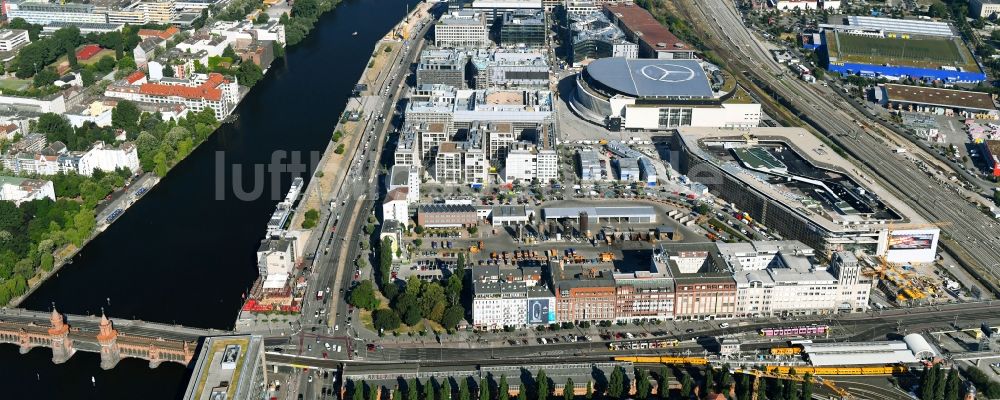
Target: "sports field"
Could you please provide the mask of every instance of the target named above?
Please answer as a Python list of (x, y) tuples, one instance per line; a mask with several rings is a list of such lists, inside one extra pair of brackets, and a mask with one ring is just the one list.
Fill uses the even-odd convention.
[(830, 48), (830, 55), (840, 62), (849, 62), (879, 65), (885, 64), (932, 68), (936, 69), (942, 66), (959, 66), (966, 70), (977, 70), (976, 65), (967, 49), (954, 39), (913, 37), (907, 38), (874, 38), (855, 35), (834, 33), (827, 37)]

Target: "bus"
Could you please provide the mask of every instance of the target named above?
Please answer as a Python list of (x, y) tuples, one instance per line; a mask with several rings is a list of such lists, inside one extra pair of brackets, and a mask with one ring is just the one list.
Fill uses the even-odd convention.
[(797, 336), (810, 336), (825, 335), (829, 329), (829, 326), (825, 325), (814, 325), (793, 327), (769, 328), (764, 328), (759, 330), (759, 335), (766, 337)]

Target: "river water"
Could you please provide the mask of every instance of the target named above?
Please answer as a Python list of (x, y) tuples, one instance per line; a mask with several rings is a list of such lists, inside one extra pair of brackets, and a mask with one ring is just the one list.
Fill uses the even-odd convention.
[[(269, 174), (261, 180), (262, 196), (248, 200), (237, 198), (231, 184), (233, 165), (240, 165), (244, 171), (242, 191), (252, 191), (254, 165), (269, 165), (277, 151), (285, 164), (297, 153), (303, 165), (318, 161), (318, 152), (323, 151), (357, 81), (364, 69), (377, 41), (415, 4), (416, 0), (347, 0), (322, 17), (308, 38), (288, 51), (285, 58), (274, 63), (266, 77), (255, 86), (236, 111), (238, 120), (219, 129), (101, 235), (87, 245), (79, 255), (27, 299), (21, 307), (47, 311), (54, 302), (61, 312), (73, 314), (98, 314), (103, 306), (109, 316), (209, 328), (231, 329), (242, 302), (241, 297), (257, 276), (255, 253), (275, 205), (290, 185), (293, 174), (284, 173), (274, 182)], [(97, 354), (78, 352), (65, 364), (53, 366), (49, 349), (37, 349), (21, 356), (14, 345), (0, 345), (0, 386), (5, 398), (59, 399), (117, 399), (122, 398), (169, 399), (180, 398), (190, 372), (178, 364), (165, 363), (153, 370), (143, 360), (126, 359), (111, 371), (101, 371)], [(221, 153), (225, 174), (217, 173)]]

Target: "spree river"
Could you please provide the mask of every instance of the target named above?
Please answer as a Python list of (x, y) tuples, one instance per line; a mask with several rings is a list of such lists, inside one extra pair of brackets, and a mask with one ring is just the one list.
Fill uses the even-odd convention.
[[(256, 85), (236, 110), (237, 122), (223, 126), (102, 234), (86, 246), (78, 256), (28, 298), (21, 307), (48, 311), (53, 302), (61, 312), (73, 314), (98, 314), (103, 306), (109, 316), (209, 328), (231, 329), (242, 302), (241, 297), (257, 276), (255, 253), (278, 198), (270, 193), (285, 194), (293, 175), (282, 173), (273, 192), (271, 176), (262, 179), (263, 196), (252, 200), (237, 199), (232, 188), (232, 165), (239, 165), (248, 173), (256, 165), (269, 165), (275, 152), (300, 153), (302, 164), (310, 163), (310, 153), (324, 150), (339, 117), (378, 40), (405, 15), (407, 2), (412, 7), (416, 0), (347, 0), (322, 17), (307, 39), (287, 51), (286, 58), (275, 62), (266, 77)], [(178, 364), (165, 363), (153, 370), (142, 360), (124, 359), (113, 371), (100, 370), (98, 354), (78, 352), (65, 365), (52, 365), (50, 351), (41, 347), (21, 356), (16, 346), (0, 344), (0, 382), (5, 398), (59, 399), (173, 399), (181, 397), (190, 372)], [(244, 191), (250, 191), (254, 180), (252, 174), (244, 173)], [(223, 155), (227, 173), (217, 174), (219, 154)]]

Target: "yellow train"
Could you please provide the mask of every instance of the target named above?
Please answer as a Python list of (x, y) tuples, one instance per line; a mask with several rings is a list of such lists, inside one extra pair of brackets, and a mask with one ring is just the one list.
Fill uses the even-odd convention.
[(776, 347), (770, 349), (770, 355), (780, 355), (784, 356), (793, 355), (797, 355), (801, 353), (802, 349), (801, 347)]
[(847, 367), (799, 367), (777, 366), (767, 366), (765, 369), (768, 373), (789, 374), (792, 368), (798, 376), (807, 373), (814, 375), (890, 375), (903, 374), (908, 372), (908, 367), (900, 365), (892, 366)]
[(707, 365), (708, 361), (706, 358), (696, 357), (681, 357), (659, 356), (617, 356), (613, 358), (616, 361), (630, 362), (640, 364), (679, 364), (702, 365)]

